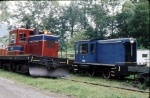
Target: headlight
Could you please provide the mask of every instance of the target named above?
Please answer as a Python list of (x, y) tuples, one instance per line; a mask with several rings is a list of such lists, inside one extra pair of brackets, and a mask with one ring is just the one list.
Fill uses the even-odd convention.
[(133, 44), (134, 42), (134, 38), (130, 38), (130, 43)]

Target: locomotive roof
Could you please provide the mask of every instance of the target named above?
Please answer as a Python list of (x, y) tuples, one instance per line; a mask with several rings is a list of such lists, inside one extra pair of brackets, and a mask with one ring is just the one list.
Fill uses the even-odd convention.
[[(105, 39), (99, 38), (101, 39), (96, 39), (84, 40), (74, 41), (77, 42), (84, 42), (95, 41), (99, 41), (97, 42), (102, 41), (104, 42), (109, 41), (125, 41), (125, 42), (130, 40), (130, 38), (122, 38), (110, 39)], [(133, 38), (135, 41), (137, 40)]]
[(39, 34), (37, 35), (32, 35), (28, 37), (30, 37), (41, 36), (45, 35), (46, 36), (58, 37), (60, 36), (51, 35), (43, 34)]
[(35, 29), (31, 29), (21, 28), (18, 28), (14, 29), (9, 31), (11, 31), (19, 29), (24, 30), (29, 30), (33, 31)]
[[(116, 39), (112, 39), (102, 40), (99, 41), (130, 41), (131, 38), (120, 38)], [(137, 40), (135, 38), (132, 39)]]
[[(10, 31), (21, 29), (22, 30), (27, 30), (34, 31), (34, 28), (30, 29), (32, 28), (29, 29), (25, 28), (17, 28)], [(42, 32), (42, 30), (39, 30), (39, 32)]]
[(74, 42), (86, 42), (90, 41), (103, 40), (107, 40), (103, 38), (97, 38), (99, 39), (95, 39), (83, 40), (79, 40)]

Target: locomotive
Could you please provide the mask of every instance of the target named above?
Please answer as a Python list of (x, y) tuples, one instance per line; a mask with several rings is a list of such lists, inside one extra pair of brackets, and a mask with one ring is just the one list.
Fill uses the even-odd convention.
[(7, 48), (2, 47), (0, 50), (0, 68), (4, 69), (5, 70), (18, 72), (23, 73), (27, 73), (31, 75), (32, 76), (51, 77), (64, 77), (69, 75), (69, 69), (68, 59), (66, 58), (59, 58), (58, 55), (58, 36), (55, 36), (51, 34), (48, 34), (48, 32), (41, 31), (37, 28), (33, 29), (27, 28), (16, 28), (18, 29), (12, 30), (9, 33), (9, 44)]
[(138, 77), (141, 78), (146, 79), (144, 80), (149, 81), (149, 67), (146, 66), (146, 64), (138, 64), (136, 59), (137, 55), (137, 40), (133, 38), (120, 38), (118, 39), (108, 39), (104, 40), (99, 39), (85, 40), (76, 41), (75, 44), (75, 60), (73, 63), (73, 67), (75, 71), (77, 71), (88, 72), (90, 76), (92, 76), (96, 73), (101, 73), (101, 75), (105, 78), (116, 78), (118, 77), (123, 78), (126, 76), (128, 76), (134, 74), (138, 74)]
[(137, 53), (137, 40), (133, 38), (129, 38), (109, 39), (98, 39), (84, 40), (76, 41), (74, 45), (75, 53), (75, 58), (74, 60), (70, 60), (67, 58), (59, 58), (58, 55), (58, 47), (59, 45), (58, 40), (58, 36), (55, 36), (50, 33), (42, 31), (36, 28), (35, 29), (25, 28), (18, 28), (9, 32), (9, 43), (8, 47), (1, 47), (0, 52), (0, 68), (4, 69), (5, 70), (18, 72), (23, 73), (27, 73), (31, 75), (31, 76), (52, 77), (64, 77), (69, 75), (69, 71), (71, 70), (77, 71), (88, 72), (90, 76), (92, 76), (96, 73), (101, 73), (102, 76), (107, 79), (117, 77), (123, 77), (128, 76), (132, 74), (137, 74), (138, 78), (143, 79), (145, 80), (143, 81), (149, 81), (150, 72), (148, 67), (144, 64), (138, 64), (136, 59)]

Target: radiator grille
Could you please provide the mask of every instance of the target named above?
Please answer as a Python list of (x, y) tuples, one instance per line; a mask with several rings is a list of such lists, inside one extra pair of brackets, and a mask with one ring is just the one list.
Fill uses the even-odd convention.
[(49, 40), (47, 40), (46, 47), (49, 48), (55, 48), (55, 41)]

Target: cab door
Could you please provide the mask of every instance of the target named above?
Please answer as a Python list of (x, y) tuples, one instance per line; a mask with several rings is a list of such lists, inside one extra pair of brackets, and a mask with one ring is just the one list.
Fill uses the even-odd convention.
[(86, 42), (77, 42), (75, 45), (76, 49), (75, 56), (75, 62), (86, 63), (90, 62), (89, 61), (89, 45), (88, 44), (90, 43)]
[(96, 63), (96, 43), (95, 42), (91, 42), (90, 44), (89, 42), (89, 63)]

